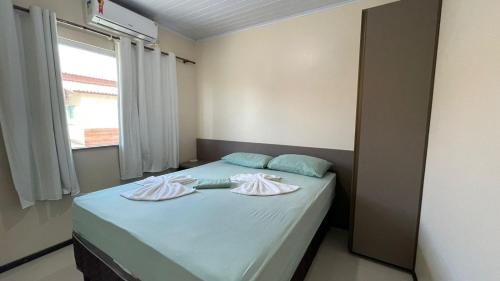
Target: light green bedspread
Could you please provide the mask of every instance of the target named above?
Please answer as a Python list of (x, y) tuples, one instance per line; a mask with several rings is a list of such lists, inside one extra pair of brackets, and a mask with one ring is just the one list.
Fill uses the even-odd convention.
[(263, 197), (235, 194), (226, 189), (201, 190), (189, 195), (170, 200), (157, 202), (131, 201), (120, 196), (121, 192), (141, 187), (133, 183), (110, 188), (78, 197), (74, 200), (73, 221), (74, 230), (87, 240), (110, 256), (129, 272), (143, 281), (189, 281), (193, 280), (222, 281), (250, 280), (273, 281), (290, 280), (307, 247), (328, 210), (333, 198), (336, 174), (328, 173), (321, 179), (283, 172), (242, 167), (219, 161), (175, 173), (190, 175), (196, 178), (220, 178), (242, 173), (256, 173), (260, 172), (282, 176), (283, 182), (301, 186), (298, 191), (283, 195)]

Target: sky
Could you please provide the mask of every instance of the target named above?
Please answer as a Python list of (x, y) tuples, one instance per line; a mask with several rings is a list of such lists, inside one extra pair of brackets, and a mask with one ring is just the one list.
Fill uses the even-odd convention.
[(90, 51), (63, 44), (59, 44), (59, 51), (61, 67), (61, 72), (68, 73), (116, 81), (117, 79), (117, 65), (116, 58), (111, 56)]

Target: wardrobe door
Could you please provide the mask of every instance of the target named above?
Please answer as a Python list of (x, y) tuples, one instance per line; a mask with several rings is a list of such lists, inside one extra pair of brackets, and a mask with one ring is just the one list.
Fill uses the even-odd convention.
[(441, 3), (437, 0), (404, 0), (366, 10), (363, 14), (363, 21), (356, 136), (353, 199), (353, 214), (351, 218), (351, 248), (353, 252), (408, 269), (413, 270), (415, 257), (423, 176), (425, 162), (428, 131)]

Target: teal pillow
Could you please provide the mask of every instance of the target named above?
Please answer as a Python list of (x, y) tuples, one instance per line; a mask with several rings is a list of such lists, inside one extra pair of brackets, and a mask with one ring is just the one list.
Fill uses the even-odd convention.
[(307, 176), (319, 177), (319, 178), (323, 177), (332, 164), (325, 160), (318, 158), (310, 156), (304, 155), (288, 154), (284, 154), (277, 157), (271, 160), (268, 164), (268, 168), (270, 169), (282, 171), (299, 174)]
[(224, 156), (222, 159), (230, 163), (242, 166), (253, 168), (265, 168), (267, 164), (272, 158), (271, 156), (261, 154), (247, 153), (241, 152), (237, 152)]

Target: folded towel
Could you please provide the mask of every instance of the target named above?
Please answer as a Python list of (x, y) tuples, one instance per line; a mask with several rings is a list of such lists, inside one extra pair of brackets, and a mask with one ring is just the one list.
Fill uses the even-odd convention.
[(231, 192), (247, 195), (258, 196), (266, 196), (283, 194), (293, 192), (299, 189), (299, 186), (287, 184), (279, 182), (281, 179), (281, 177), (259, 173), (257, 174), (241, 174), (231, 177), (231, 181), (239, 183), (238, 187), (231, 190)]
[(158, 180), (158, 178), (154, 176), (149, 176), (151, 177), (145, 178), (145, 179), (134, 182), (134, 183), (145, 186), (145, 185), (152, 184), (156, 183)]
[(167, 175), (157, 176), (151, 176), (145, 179), (138, 181), (134, 182), (137, 184), (145, 186), (152, 184), (154, 184), (165, 181), (172, 183), (179, 183), (185, 185), (192, 183), (196, 181), (196, 179), (189, 175), (173, 175), (165, 174)]
[(195, 192), (195, 188), (187, 187), (182, 184), (178, 182), (171, 182), (166, 178), (162, 177), (158, 177), (152, 181), (151, 179), (140, 185), (143, 185), (143, 187), (129, 191), (121, 193), (120, 195), (128, 199), (134, 200), (151, 201), (158, 201), (176, 198), (182, 196)]
[(282, 178), (278, 176), (261, 173), (257, 173), (255, 174), (238, 174), (231, 177), (230, 178), (231, 182), (236, 182), (238, 183), (252, 181), (261, 178), (268, 180), (276, 181), (280, 181)]
[(226, 178), (222, 179), (199, 179), (196, 185), (192, 186), (196, 189), (212, 189), (227, 188), (231, 187), (231, 182), (229, 178)]

